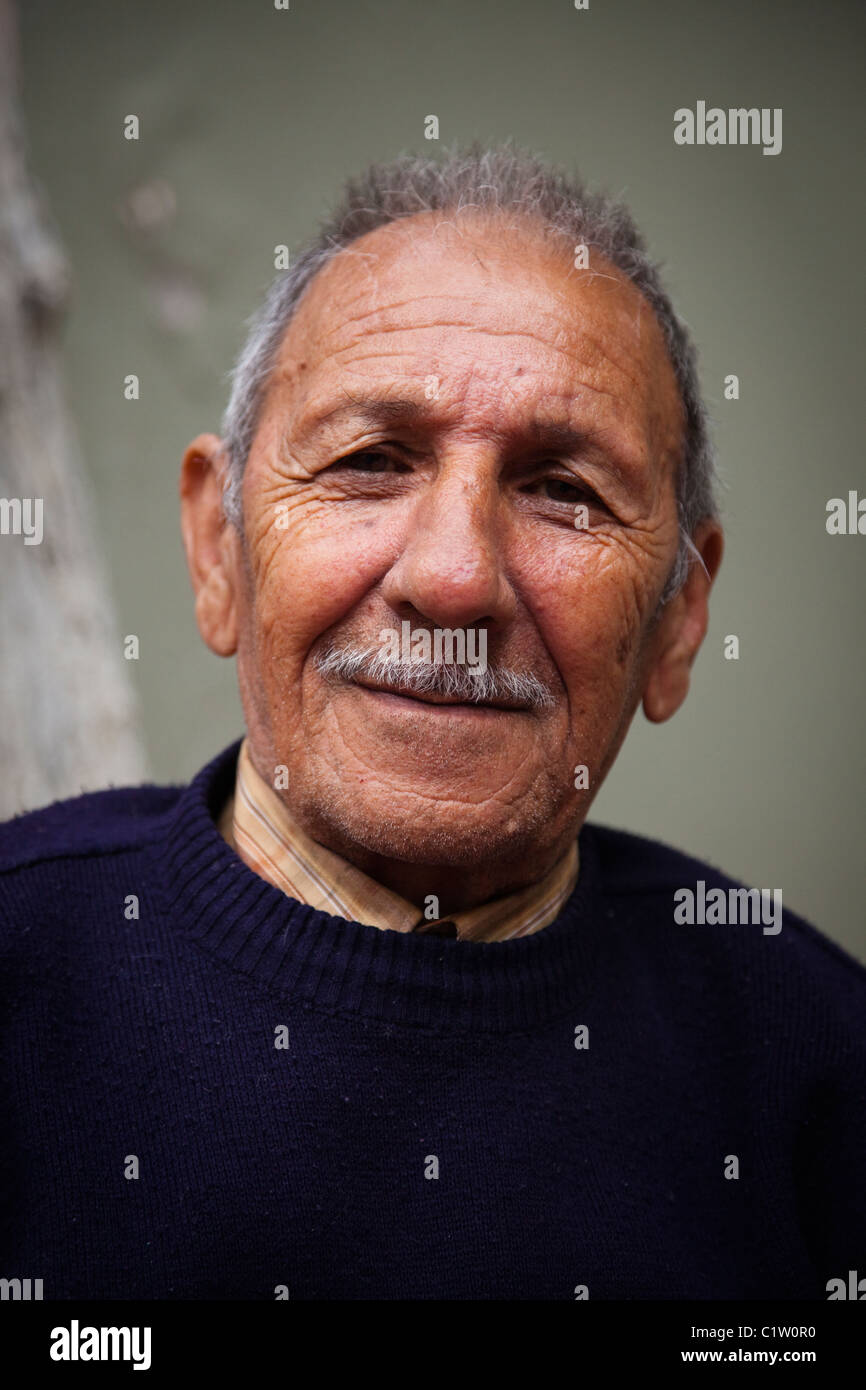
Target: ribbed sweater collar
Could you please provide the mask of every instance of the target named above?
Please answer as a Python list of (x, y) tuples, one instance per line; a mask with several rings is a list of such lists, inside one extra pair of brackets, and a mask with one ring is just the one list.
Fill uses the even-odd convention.
[(204, 950), (274, 993), (325, 1011), (351, 1014), (441, 1032), (517, 1032), (565, 1014), (587, 996), (603, 910), (598, 859), (591, 826), (580, 832), (580, 879), (558, 918), (535, 935), (502, 942), (476, 943), (400, 933), (334, 917), (293, 900), (249, 869), (221, 837), (215, 820), (234, 783), (240, 739), (204, 767), (160, 820), (152, 847), (164, 912), (174, 927), (187, 933)]

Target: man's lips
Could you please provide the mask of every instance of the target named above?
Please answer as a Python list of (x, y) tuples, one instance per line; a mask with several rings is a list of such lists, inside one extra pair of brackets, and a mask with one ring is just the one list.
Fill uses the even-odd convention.
[(420, 693), (408, 687), (367, 680), (362, 677), (356, 677), (353, 683), (372, 693), (384, 694), (413, 701), (423, 705), (434, 706), (448, 706), (456, 709), (477, 711), (494, 710), (505, 712), (525, 712), (528, 708), (527, 704), (502, 699), (495, 701), (466, 701), (454, 696), (447, 696), (427, 691)]

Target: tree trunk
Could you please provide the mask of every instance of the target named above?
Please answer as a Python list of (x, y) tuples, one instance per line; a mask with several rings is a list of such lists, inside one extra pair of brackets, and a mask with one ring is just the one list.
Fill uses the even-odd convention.
[(63, 396), (59, 332), (67, 296), (67, 271), (64, 257), (26, 168), (17, 94), (17, 35), (12, 0), (0, 0), (0, 819), (41, 804), (111, 783), (142, 780), (146, 773), (132, 686), (123, 656), (79, 456)]

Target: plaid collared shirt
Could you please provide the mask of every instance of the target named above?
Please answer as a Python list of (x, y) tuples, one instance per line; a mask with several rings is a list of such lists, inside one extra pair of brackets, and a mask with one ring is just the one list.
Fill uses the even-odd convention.
[(452, 935), (464, 940), (492, 942), (530, 935), (552, 922), (575, 887), (578, 873), (577, 840), (539, 883), (459, 913), (430, 920), (412, 903), (383, 886), (337, 854), (313, 841), (298, 825), (275, 790), (266, 783), (252, 764), (245, 739), (240, 748), (234, 793), (220, 816), (220, 832), (250, 868), (294, 899), (330, 914), (381, 928), (421, 934)]

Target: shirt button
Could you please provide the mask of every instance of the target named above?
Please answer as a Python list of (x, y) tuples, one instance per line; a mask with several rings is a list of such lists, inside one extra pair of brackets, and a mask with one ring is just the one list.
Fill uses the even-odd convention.
[(450, 920), (440, 920), (438, 921), (422, 921), (415, 929), (415, 934), (436, 936), (456, 939), (458, 935), (457, 924)]

